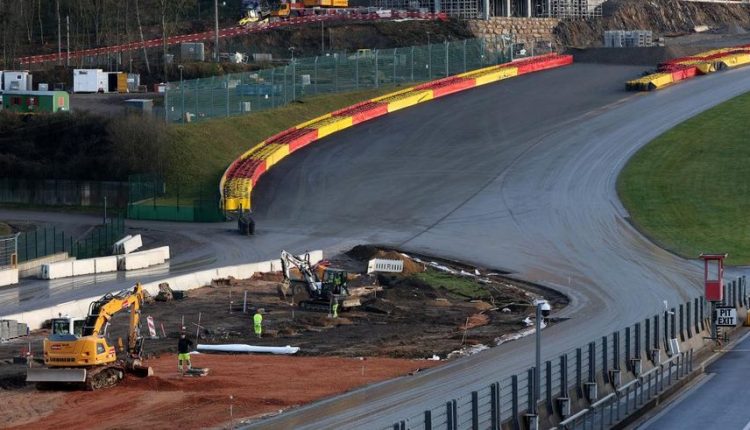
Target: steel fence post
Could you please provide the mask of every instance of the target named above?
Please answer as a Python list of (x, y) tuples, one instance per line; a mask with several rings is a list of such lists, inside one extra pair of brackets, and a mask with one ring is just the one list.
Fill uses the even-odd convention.
[(375, 69), (374, 78), (375, 88), (378, 88), (379, 86), (379, 50), (376, 49), (374, 54), (375, 56)]
[(316, 95), (318, 92), (318, 61), (319, 57), (317, 56), (316, 55), (314, 62), (314, 82), (315, 82), (313, 90)]
[(479, 413), (478, 392), (476, 391), (471, 391), (472, 419), (472, 430), (479, 430)]
[(462, 44), (463, 46), (463, 72), (467, 72), (467, 41), (468, 40), (464, 39)]
[(357, 51), (355, 55), (355, 88), (359, 89), (359, 51)]
[(410, 76), (410, 81), (413, 82), (414, 80), (414, 51), (415, 47), (413, 45), (411, 48), (411, 59), (410, 64), (411, 62), (410, 69), (411, 67)]
[(609, 370), (608, 365), (608, 340), (607, 336), (602, 336), (601, 341), (602, 339), (602, 375), (604, 383), (609, 383), (610, 381), (608, 370)]
[(568, 391), (567, 393), (568, 386), (567, 363), (567, 354), (562, 354), (559, 359), (560, 375), (561, 373), (560, 382), (560, 397), (568, 397)]
[(445, 77), (449, 77), (449, 45), (448, 40), (444, 41), (445, 49)]
[(500, 429), (501, 417), (500, 388), (499, 383), (495, 382), (490, 385), (490, 392), (491, 402), (490, 406), (491, 412), (491, 429), (496, 430)]
[(425, 410), (424, 415), (424, 429), (427, 430), (432, 430), (432, 423), (431, 410)]
[(394, 85), (397, 81), (396, 82), (397, 70), (397, 63), (398, 65), (397, 56), (397, 48), (393, 48), (393, 58), (392, 56), (393, 67), (392, 82)]
[(576, 348), (576, 387), (577, 393), (579, 398), (583, 397), (582, 384), (582, 348)]
[(516, 428), (518, 427), (519, 400), (518, 395), (518, 376), (514, 374), (511, 378), (511, 385), (512, 407), (512, 419)]
[(553, 406), (552, 399), (552, 361), (546, 361), (546, 401), (547, 413), (551, 415)]

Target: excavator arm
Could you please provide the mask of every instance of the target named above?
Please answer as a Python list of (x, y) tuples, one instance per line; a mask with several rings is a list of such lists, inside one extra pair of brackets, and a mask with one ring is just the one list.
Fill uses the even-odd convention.
[(99, 336), (114, 315), (125, 310), (130, 310), (130, 317), (128, 343), (128, 348), (131, 353), (136, 351), (139, 337), (140, 308), (144, 298), (144, 293), (141, 285), (137, 284), (133, 289), (126, 289), (114, 294), (108, 294), (96, 301), (91, 303), (89, 309), (89, 313), (84, 323), (83, 332), (83, 336)]
[(304, 260), (284, 250), (282, 250), (281, 255), (282, 268), (285, 280), (289, 282), (291, 281), (291, 277), (290, 270), (291, 266), (297, 267), (304, 279), (309, 289), (311, 289), (315, 294), (319, 293), (320, 287), (320, 281), (315, 274), (309, 260), (309, 253)]

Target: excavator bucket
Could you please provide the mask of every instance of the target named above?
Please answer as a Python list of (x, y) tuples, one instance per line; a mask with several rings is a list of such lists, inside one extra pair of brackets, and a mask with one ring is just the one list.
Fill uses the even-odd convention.
[(81, 383), (86, 381), (86, 369), (73, 369), (67, 368), (63, 369), (41, 368), (29, 368), (27, 371), (27, 375), (26, 382), (51, 382), (74, 383)]
[(138, 377), (150, 377), (154, 375), (154, 370), (150, 367), (138, 364), (139, 365), (134, 365), (128, 368), (128, 373)]

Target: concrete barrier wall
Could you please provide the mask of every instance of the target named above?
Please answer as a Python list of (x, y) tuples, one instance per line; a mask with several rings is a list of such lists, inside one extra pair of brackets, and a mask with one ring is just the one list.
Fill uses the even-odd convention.
[(142, 247), (142, 239), (140, 233), (126, 240), (121, 244), (121, 249), (123, 254), (128, 254), (137, 250)]
[(19, 281), (19, 269), (7, 269), (5, 270), (0, 270), (0, 286), (4, 286), (17, 284)]
[(55, 254), (31, 260), (18, 264), (19, 278), (36, 277), (41, 277), (41, 266), (44, 264), (53, 263), (68, 260), (69, 256), (67, 252), (63, 252)]
[(95, 273), (104, 273), (113, 272), (117, 271), (117, 256), (110, 256), (108, 257), (104, 257), (94, 258), (95, 269)]
[[(172, 289), (184, 291), (195, 289), (209, 284), (215, 280), (231, 277), (238, 279), (247, 279), (257, 272), (267, 272), (281, 270), (281, 260), (270, 260), (261, 262), (251, 263), (205, 270), (188, 274), (165, 278), (143, 284), (144, 289), (152, 295), (157, 295), (159, 283), (168, 283)], [(50, 307), (8, 315), (0, 315), (0, 319), (11, 319), (28, 324), (29, 328), (33, 330), (41, 328), (45, 321), (56, 317), (60, 314), (81, 317), (86, 316), (90, 303), (101, 298), (102, 294), (60, 304)], [(310, 261), (314, 264), (323, 259), (323, 254), (322, 250), (310, 251)]]
[(118, 270), (133, 270), (145, 268), (163, 263), (170, 258), (170, 252), (168, 246), (161, 247), (132, 253), (124, 255), (118, 255)]
[(81, 260), (76, 260), (72, 262), (73, 272), (73, 276), (87, 275), (96, 273), (95, 270), (95, 263), (94, 259), (85, 259)]
[(55, 279), (69, 277), (73, 276), (73, 260), (67, 260), (61, 262), (46, 264), (42, 264), (41, 275), (41, 279)]

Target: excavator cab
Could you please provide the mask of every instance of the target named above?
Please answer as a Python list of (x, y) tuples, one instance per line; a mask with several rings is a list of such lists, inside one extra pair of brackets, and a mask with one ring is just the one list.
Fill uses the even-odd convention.
[(80, 318), (74, 318), (67, 316), (52, 319), (50, 325), (52, 335), (60, 335), (69, 334), (81, 338), (84, 324), (84, 319)]

